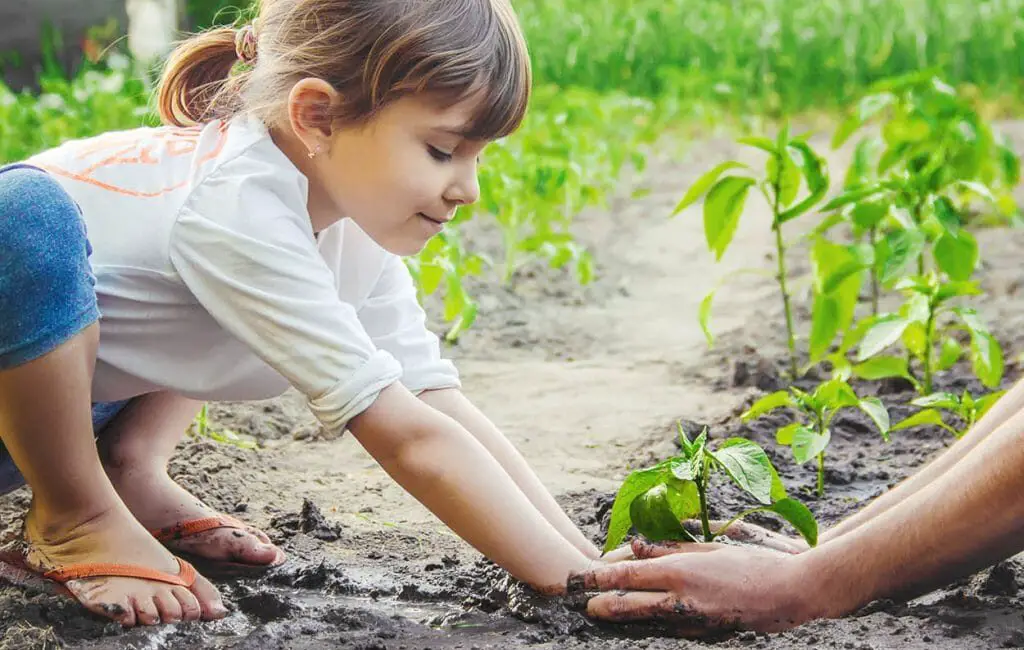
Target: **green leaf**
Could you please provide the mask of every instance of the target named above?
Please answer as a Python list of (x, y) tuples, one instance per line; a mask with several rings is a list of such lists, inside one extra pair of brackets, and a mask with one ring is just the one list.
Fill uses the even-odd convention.
[(1005, 395), (1007, 391), (1003, 390), (989, 394), (979, 398), (975, 402), (976, 416), (979, 420)]
[[(766, 175), (768, 182), (773, 188), (778, 184), (778, 201), (780, 207), (785, 207), (792, 203), (799, 191), (801, 178), (800, 171), (794, 162), (788, 155), (780, 156), (776, 154), (768, 157), (766, 164)], [(780, 158), (782, 162), (782, 172), (780, 175), (778, 167)]]
[(998, 386), (1001, 382), (1004, 370), (1004, 360), (1001, 348), (993, 336), (985, 332), (972, 332), (971, 351), (972, 366), (977, 377), (986, 387), (991, 388)]
[(787, 497), (788, 495), (785, 487), (774, 466), (770, 464), (772, 478), (771, 491), (770, 497), (772, 502), (776, 502)]
[(935, 199), (933, 203), (933, 209), (936, 217), (947, 233), (955, 238), (959, 235), (962, 224), (961, 217), (952, 202), (946, 197), (940, 196)]
[(714, 337), (710, 329), (710, 322), (712, 303), (714, 297), (715, 291), (713, 290), (705, 296), (700, 305), (698, 316), (700, 326), (706, 338), (708, 347), (712, 347), (714, 342)]
[(790, 446), (795, 438), (798, 430), (808, 428), (799, 422), (795, 422), (778, 429), (776, 433), (776, 440), (779, 445)]
[(890, 420), (889, 414), (886, 408), (878, 398), (872, 397), (863, 399), (859, 403), (859, 408), (870, 417), (877, 427), (884, 439), (888, 442), (889, 438)]
[(818, 524), (810, 510), (803, 503), (791, 498), (784, 498), (773, 503), (765, 509), (776, 513), (792, 525), (803, 537), (811, 547), (816, 546), (818, 538)]
[(951, 338), (945, 338), (941, 346), (941, 350), (937, 364), (937, 370), (944, 371), (954, 366), (961, 356), (963, 351), (961, 347), (957, 341)]
[(906, 357), (888, 356), (877, 356), (869, 359), (853, 367), (852, 372), (854, 376), (867, 380), (878, 380), (888, 378), (899, 377), (909, 379), (911, 378)]
[(939, 426), (950, 431), (954, 430), (944, 422), (940, 413), (932, 409), (928, 409), (919, 412), (894, 425), (890, 431), (895, 431), (924, 426)]
[(887, 233), (879, 242), (877, 246), (876, 263), (880, 280), (884, 283), (888, 283), (904, 274), (907, 268), (916, 262), (919, 256), (925, 249), (927, 242), (925, 235), (916, 229), (904, 229)]
[(768, 395), (758, 400), (744, 413), (740, 416), (743, 422), (747, 422), (763, 415), (771, 411), (781, 407), (795, 407), (791, 396), (788, 391), (783, 390)]
[(892, 316), (878, 321), (867, 330), (860, 345), (856, 359), (858, 362), (866, 360), (900, 339), (910, 322), (902, 317)]
[(936, 298), (940, 303), (946, 301), (950, 298), (960, 296), (971, 296), (982, 295), (983, 292), (977, 282), (971, 281), (954, 281), (944, 283), (939, 287), (936, 293)]
[(816, 457), (826, 449), (831, 439), (831, 432), (826, 428), (821, 434), (809, 428), (804, 427), (795, 431), (793, 441), (791, 445), (796, 462), (802, 464)]
[(718, 463), (738, 486), (762, 503), (770, 503), (772, 483), (771, 464), (766, 454), (760, 446), (753, 442), (742, 438), (729, 438), (717, 450), (710, 452), (711, 457)]
[(892, 204), (888, 201), (878, 200), (873, 201), (864, 201), (856, 204), (850, 212), (851, 219), (855, 226), (862, 231), (866, 231), (874, 227), (879, 226), (888, 214)]
[(836, 299), (827, 295), (819, 294), (815, 296), (812, 311), (812, 324), (809, 342), (809, 354), (811, 363), (818, 363), (828, 351), (831, 344), (839, 329), (839, 305)]
[(737, 143), (755, 147), (773, 155), (776, 151), (776, 146), (774, 142), (768, 138), (757, 136), (748, 136), (737, 139)]
[(719, 181), (709, 192), (704, 204), (704, 223), (706, 240), (709, 248), (716, 256), (716, 260), (720, 260), (735, 233), (749, 189), (754, 183), (753, 179), (744, 177), (728, 176)]
[(978, 244), (974, 237), (967, 231), (961, 231), (958, 237), (947, 233), (943, 234), (934, 245), (933, 253), (938, 267), (952, 279), (962, 281), (969, 279), (977, 265), (979, 254)]
[(674, 477), (680, 480), (694, 480), (697, 478), (693, 470), (692, 464), (689, 459), (672, 462), (668, 468)]
[(736, 161), (727, 161), (718, 165), (698, 178), (695, 182), (688, 190), (681, 201), (672, 212), (672, 216), (676, 215), (686, 208), (693, 204), (699, 197), (706, 193), (711, 186), (716, 182), (723, 173), (731, 169), (740, 168), (747, 168), (747, 166)]
[(965, 189), (985, 199), (991, 203), (997, 203), (996, 199), (989, 188), (985, 185), (979, 182), (964, 180), (956, 181), (956, 185)]
[(843, 122), (834, 135), (832, 143), (833, 148), (838, 148), (865, 122), (869, 120), (886, 107), (895, 103), (896, 98), (893, 94), (886, 92), (863, 97), (858, 104), (856, 113)]
[(819, 385), (813, 395), (814, 399), (828, 408), (833, 409), (849, 406), (855, 406), (860, 402), (853, 390), (846, 381), (835, 379), (831, 379)]
[(845, 191), (835, 197), (824, 204), (821, 209), (822, 212), (827, 212), (858, 202), (886, 191), (888, 189), (886, 185), (880, 183), (865, 187), (861, 187)]
[[(659, 541), (685, 539), (691, 537), (685, 530), (682, 525), (680, 516), (675, 512), (669, 498), (669, 487), (665, 484), (659, 484), (634, 499), (630, 505), (629, 514), (632, 525), (640, 534), (652, 541)], [(606, 543), (605, 552), (617, 547)], [(696, 485), (690, 480), (689, 484), (693, 485), (696, 492)]]
[(626, 478), (620, 487), (612, 507), (607, 538), (604, 550), (606, 552), (618, 547), (626, 537), (631, 527), (630, 507), (633, 501), (659, 483), (664, 481), (666, 473), (663, 468), (651, 468), (633, 472)]
[(924, 408), (941, 408), (953, 411), (959, 410), (960, 403), (960, 399), (954, 394), (946, 392), (937, 392), (929, 395), (920, 397), (911, 401), (912, 405)]

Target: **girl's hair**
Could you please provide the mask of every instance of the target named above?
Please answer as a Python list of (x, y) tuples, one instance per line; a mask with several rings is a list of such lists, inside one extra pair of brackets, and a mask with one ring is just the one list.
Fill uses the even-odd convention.
[(362, 124), (396, 99), (415, 94), (430, 94), (448, 106), (470, 98), (479, 99), (467, 136), (473, 139), (495, 139), (512, 133), (523, 120), (530, 92), (531, 74), (527, 47), (509, 0), (263, 0), (256, 21), (242, 34), (233, 27), (214, 28), (183, 41), (167, 59), (156, 98), (163, 123), (186, 127), (247, 112), (273, 126), (283, 120), (291, 86), (300, 79), (310, 76), (328, 81), (340, 94), (341, 102), (329, 117), (346, 124)]

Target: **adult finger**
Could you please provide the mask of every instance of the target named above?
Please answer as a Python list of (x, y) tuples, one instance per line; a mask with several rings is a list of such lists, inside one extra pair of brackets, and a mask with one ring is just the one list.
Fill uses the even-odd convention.
[(639, 559), (651, 559), (683, 553), (701, 553), (721, 549), (724, 545), (713, 543), (675, 542), (676, 541), (654, 543), (637, 537), (632, 543), (633, 554)]
[(673, 570), (660, 564), (657, 559), (643, 561), (625, 561), (611, 564), (596, 566), (582, 573), (570, 575), (566, 588), (570, 593), (588, 590), (629, 589), (642, 590), (661, 590), (668, 589), (673, 581), (667, 573)]
[(657, 618), (663, 618), (673, 611), (676, 600), (675, 594), (664, 591), (618, 591), (600, 594), (590, 599), (587, 604), (587, 614), (592, 617), (614, 622), (623, 622)]

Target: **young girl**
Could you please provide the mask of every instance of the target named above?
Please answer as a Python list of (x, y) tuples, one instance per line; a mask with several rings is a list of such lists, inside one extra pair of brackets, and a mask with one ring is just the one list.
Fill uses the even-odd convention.
[(415, 254), (452, 219), (458, 206), (477, 200), (477, 158), (487, 143), (518, 128), (531, 85), (527, 51), (508, 0), (266, 0), (253, 26), (210, 30), (185, 42), (170, 57), (159, 88), (159, 112), (168, 126), (108, 134), (67, 144), (0, 171), (0, 314), (0, 492), (28, 483), (34, 493), (24, 526), (22, 565), (62, 584), (88, 609), (128, 625), (216, 618), (226, 613), (215, 587), (169, 551), (205, 562), (201, 571), (264, 569), (285, 560), (264, 534), (213, 511), (169, 479), (166, 462), (203, 400), (269, 399), (292, 385), (304, 394), (312, 411), (329, 430), (349, 430), (390, 475), (464, 539), (517, 577), (546, 592), (561, 592), (568, 573), (584, 569), (600, 554), (560, 509), (512, 445), (459, 391), (459, 378), (429, 330), (401, 256)]

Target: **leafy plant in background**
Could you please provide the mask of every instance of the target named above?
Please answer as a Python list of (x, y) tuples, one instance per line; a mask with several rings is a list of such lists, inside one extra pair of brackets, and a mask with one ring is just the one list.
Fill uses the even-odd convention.
[[(859, 363), (850, 369), (853, 375), (866, 379), (880, 379), (888, 377), (902, 377), (911, 381), (922, 395), (931, 395), (936, 373), (951, 368), (963, 355), (963, 348), (954, 333), (965, 332), (970, 340), (970, 357), (975, 374), (984, 385), (990, 388), (1000, 385), (1004, 369), (1004, 360), (1001, 348), (975, 310), (954, 305), (954, 299), (982, 294), (976, 282), (966, 281), (942, 281), (935, 272), (922, 276), (910, 276), (897, 283), (896, 288), (904, 292), (907, 298), (898, 313), (881, 315), (865, 322), (856, 359)], [(900, 340), (907, 351), (907, 356), (875, 356)], [(916, 369), (909, 364), (915, 362)]]
[[(676, 540), (697, 541), (685, 528), (682, 522), (694, 518), (700, 518), (704, 541), (708, 542), (725, 533), (732, 524), (755, 512), (773, 512), (792, 524), (812, 547), (817, 543), (817, 523), (812, 514), (802, 503), (789, 497), (777, 473), (763, 449), (754, 442), (741, 438), (729, 438), (713, 449), (709, 448), (707, 429), (692, 442), (680, 425), (679, 431), (682, 454), (664, 461), (653, 467), (632, 472), (624, 481), (613, 504), (605, 547), (605, 553), (619, 546), (632, 528), (652, 541)], [(736, 515), (716, 531), (711, 531), (708, 500), (708, 486), (715, 475), (723, 475), (761, 504)]]
[(252, 450), (258, 449), (259, 445), (251, 436), (241, 435), (229, 429), (215, 430), (209, 426), (208, 405), (204, 403), (190, 427), (190, 432), (194, 437), (209, 439), (222, 444), (227, 444), (241, 449)]
[(874, 422), (886, 442), (890, 428), (888, 411), (878, 398), (871, 397), (860, 399), (845, 380), (833, 379), (819, 385), (811, 394), (794, 387), (767, 395), (753, 404), (741, 417), (744, 422), (748, 422), (780, 408), (790, 408), (798, 414), (797, 421), (780, 428), (775, 432), (778, 444), (790, 447), (797, 463), (802, 464), (817, 458), (817, 492), (819, 497), (824, 495), (825, 452), (831, 440), (830, 424), (837, 413), (843, 408), (854, 407), (864, 412)]
[[(1007, 391), (998, 391), (975, 399), (966, 389), (960, 396), (946, 392), (933, 393), (913, 400), (911, 404), (923, 409), (893, 426), (893, 431), (929, 425), (940, 426), (959, 438), (972, 428), (996, 403)], [(955, 428), (947, 424), (943, 418), (941, 411), (946, 411), (960, 420), (961, 428)]]
[(856, 174), (843, 193), (823, 206), (824, 211), (844, 209), (858, 230), (869, 234), (865, 260), (878, 284), (888, 284), (908, 273), (925, 274), (928, 258), (933, 257), (937, 268), (954, 280), (968, 280), (978, 260), (978, 246), (974, 236), (965, 229), (971, 197), (982, 197), (1008, 216), (1017, 210), (1009, 192), (1020, 179), (1019, 160), (1009, 147), (997, 139), (990, 125), (984, 121), (967, 101), (929, 71), (879, 82), (834, 134), (833, 147), (838, 147), (866, 123), (882, 115), (881, 140), (868, 140), (882, 144), (872, 165), (860, 159)]
[[(738, 141), (768, 154), (764, 176), (754, 177), (748, 165), (734, 160), (723, 162), (701, 176), (688, 190), (673, 212), (677, 214), (706, 194), (703, 209), (705, 235), (708, 248), (719, 261), (733, 239), (750, 189), (757, 186), (770, 207), (773, 217), (771, 226), (775, 239), (777, 263), (777, 280), (783, 302), (791, 376), (798, 376), (796, 342), (790, 292), (787, 286), (786, 243), (782, 234), (782, 226), (805, 213), (817, 204), (828, 190), (828, 176), (825, 162), (806, 141), (806, 136), (791, 138), (787, 127), (783, 127), (774, 141), (763, 137), (743, 137)], [(709, 327), (711, 304), (714, 295), (714, 290), (704, 298), (700, 310), (700, 324), (710, 344), (713, 340)], [(802, 184), (808, 192), (798, 201)]]

